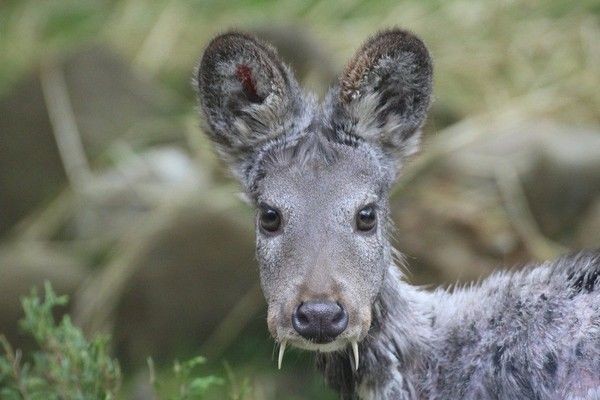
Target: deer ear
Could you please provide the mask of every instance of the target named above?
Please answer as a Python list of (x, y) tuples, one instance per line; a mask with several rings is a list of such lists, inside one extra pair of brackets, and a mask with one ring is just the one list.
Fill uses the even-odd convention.
[(302, 108), (302, 98), (300, 90), (290, 71), (279, 59), (275, 51), (271, 46), (243, 33), (231, 32), (215, 37), (207, 47), (201, 59), (197, 74), (198, 97), (209, 137), (215, 142), (220, 153), (230, 165), (234, 174), (244, 183), (257, 155), (266, 144), (282, 136), (298, 131), (298, 116)]
[(432, 62), (428, 51), (422, 41), (409, 32), (397, 29), (380, 33), (369, 40), (362, 46), (348, 64), (339, 81), (339, 85), (330, 96), (330, 101), (334, 102), (333, 111), (330, 118), (331, 135), (339, 140), (352, 140), (357, 138), (378, 145), (385, 153), (395, 157), (396, 164), (405, 157), (417, 151), (420, 143), (420, 130), (425, 120), (429, 106), (432, 88)]

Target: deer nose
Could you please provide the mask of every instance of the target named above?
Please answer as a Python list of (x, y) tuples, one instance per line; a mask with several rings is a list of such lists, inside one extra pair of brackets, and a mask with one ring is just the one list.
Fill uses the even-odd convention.
[(308, 301), (300, 304), (294, 312), (292, 316), (292, 324), (295, 330), (304, 338), (320, 343), (326, 343), (332, 341), (345, 330), (348, 324), (348, 314), (339, 303), (328, 301)]

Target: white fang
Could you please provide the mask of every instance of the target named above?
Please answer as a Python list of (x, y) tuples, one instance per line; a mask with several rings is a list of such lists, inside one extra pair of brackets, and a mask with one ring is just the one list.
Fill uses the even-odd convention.
[(279, 349), (278, 360), (278, 369), (281, 370), (282, 362), (286, 346), (286, 341), (283, 341), (280, 345)]
[(359, 362), (359, 356), (358, 345), (356, 341), (353, 341), (352, 343), (352, 347), (354, 358), (354, 365), (355, 371), (358, 370)]

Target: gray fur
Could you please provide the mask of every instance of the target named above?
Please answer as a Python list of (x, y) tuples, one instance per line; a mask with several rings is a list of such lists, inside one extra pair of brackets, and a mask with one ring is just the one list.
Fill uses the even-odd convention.
[(329, 382), (340, 391), (343, 399), (415, 399), (556, 399), (577, 398), (596, 399), (592, 393), (600, 393), (600, 251), (590, 251), (568, 256), (537, 266), (530, 266), (518, 272), (505, 272), (494, 274), (479, 285), (456, 289), (451, 292), (440, 289), (433, 292), (427, 292), (401, 282), (395, 267), (391, 267), (373, 309), (379, 314), (367, 339), (360, 344), (362, 364), (357, 373), (352, 375), (348, 354), (320, 354), (317, 362)]
[[(211, 41), (198, 67), (198, 95), (209, 135), (257, 207), (257, 254), (263, 291), (268, 304), (268, 327), (275, 340), (317, 352), (318, 367), (343, 399), (538, 399), (587, 398), (600, 391), (600, 252), (585, 252), (513, 273), (497, 273), (479, 285), (451, 290), (423, 291), (404, 282), (394, 262), (390, 238), (388, 193), (407, 157), (416, 151), (430, 100), (432, 81), (432, 62), (422, 41), (404, 30), (390, 30), (374, 36), (359, 50), (321, 105), (303, 92), (271, 47), (245, 34), (227, 33)], [(294, 332), (290, 316), (299, 303), (314, 299), (340, 302), (349, 314), (348, 328), (334, 340), (325, 344), (312, 343)], [(266, 204), (278, 210), (283, 222), (276, 234), (263, 231), (259, 224), (260, 206)], [(356, 230), (356, 212), (366, 205), (375, 206), (378, 228), (368, 232)], [(349, 343), (359, 341), (360, 367), (354, 372)]]

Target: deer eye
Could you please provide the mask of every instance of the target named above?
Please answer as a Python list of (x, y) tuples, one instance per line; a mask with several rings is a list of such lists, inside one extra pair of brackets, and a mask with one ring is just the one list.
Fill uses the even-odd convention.
[(376, 212), (373, 206), (369, 205), (359, 210), (356, 216), (356, 226), (358, 230), (365, 232), (371, 231), (376, 227), (377, 223)]
[(275, 232), (279, 230), (281, 224), (281, 220), (280, 213), (274, 208), (264, 204), (260, 204), (260, 211), (259, 220), (261, 228), (268, 232)]

